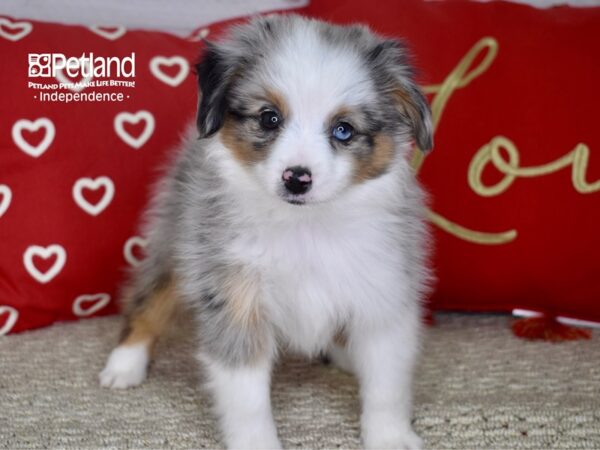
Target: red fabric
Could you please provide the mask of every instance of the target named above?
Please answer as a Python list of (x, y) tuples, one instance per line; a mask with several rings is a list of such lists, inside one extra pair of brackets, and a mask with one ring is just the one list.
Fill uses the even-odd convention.
[[(516, 5), (451, 2), (382, 1), (375, 8), (363, 1), (315, 0), (309, 10), (313, 15), (338, 22), (366, 22), (385, 35), (406, 37), (417, 58), (423, 84), (440, 84), (470, 48), (484, 36), (493, 36), (500, 48), (489, 69), (450, 97), (436, 133), (436, 148), (419, 173), (432, 194), (432, 210), (468, 228), (489, 232), (516, 229), (518, 238), (504, 245), (481, 245), (467, 242), (433, 226), (437, 248), (434, 261), (439, 283), (432, 300), (435, 308), (488, 311), (521, 308), (600, 321), (599, 245), (600, 191), (580, 194), (571, 185), (570, 166), (544, 176), (517, 179), (502, 195), (479, 197), (467, 184), (468, 165), (479, 148), (499, 134), (508, 137), (518, 146), (521, 166), (539, 166), (565, 155), (581, 141), (591, 149), (585, 178), (589, 184), (600, 178), (599, 139), (595, 123), (600, 69), (595, 59), (600, 50), (599, 9), (575, 10), (564, 8), (542, 11)], [(87, 29), (0, 17), (0, 52), (3, 62), (0, 78), (4, 98), (0, 106), (0, 334), (17, 332), (64, 320), (116, 312), (115, 298), (128, 266), (140, 256), (142, 240), (135, 239), (138, 219), (147, 201), (151, 186), (168, 160), (188, 120), (196, 113), (196, 85), (191, 71), (180, 83), (168, 82), (182, 69), (162, 64), (163, 80), (151, 72), (150, 63), (155, 56), (179, 56), (188, 61), (196, 59), (200, 44), (157, 32), (129, 31), (113, 41)], [(72, 57), (91, 52), (98, 56), (136, 56), (136, 88), (94, 87), (97, 92), (122, 92), (130, 97), (121, 102), (44, 103), (33, 97), (40, 91), (28, 87), (28, 53), (60, 52)], [(138, 142), (148, 116), (141, 116), (137, 124), (122, 120), (121, 137), (117, 133), (114, 120), (119, 113), (150, 112), (156, 125), (145, 142)], [(60, 246), (66, 253), (65, 263), (48, 282), (40, 282), (31, 272), (44, 274), (61, 262), (56, 252), (43, 259), (32, 246)], [(32, 120), (48, 118), (56, 130), (46, 150), (36, 157), (36, 147), (48, 136), (42, 122), (37, 130), (15, 125), (20, 119)], [(502, 178), (494, 168), (486, 167), (483, 180), (489, 185)], [(210, 26), (210, 38), (223, 27)], [(110, 197), (110, 181), (115, 189), (110, 202), (101, 200)], [(21, 138), (13, 139), (13, 128)]]
[[(4, 98), (0, 106), (0, 174), (0, 205), (0, 230), (0, 334), (25, 330), (49, 324), (55, 321), (117, 312), (115, 297), (128, 265), (125, 247), (129, 239), (135, 237), (138, 219), (148, 199), (149, 188), (179, 140), (185, 125), (194, 116), (196, 105), (196, 82), (189, 64), (161, 62), (154, 71), (163, 72), (163, 81), (150, 71), (151, 60), (157, 56), (180, 57), (185, 61), (196, 60), (201, 44), (157, 32), (129, 31), (113, 40), (82, 27), (42, 23), (5, 17), (0, 22), (0, 52), (3, 62), (0, 78)], [(94, 56), (123, 57), (135, 52), (136, 64), (135, 88), (89, 87), (80, 92), (122, 92), (130, 97), (121, 102), (82, 102), (64, 103), (39, 101), (39, 89), (30, 89), (27, 81), (49, 83), (56, 81), (50, 78), (28, 78), (28, 53), (62, 53), (68, 56), (79, 56), (93, 51)], [(36, 132), (14, 125), (20, 120), (34, 121), (46, 117), (54, 131), (41, 127)], [(152, 118), (142, 117), (136, 122), (124, 117), (120, 137), (114, 124), (119, 114), (146, 111)], [(34, 250), (25, 255), (32, 246), (51, 247), (65, 253), (64, 265), (56, 253), (41, 255)], [(129, 250), (133, 263), (139, 254), (141, 241), (133, 240)], [(14, 131), (19, 136), (34, 149), (26, 153), (12, 137)], [(35, 149), (49, 133), (54, 134), (44, 152)], [(55, 266), (57, 275), (43, 283), (43, 278)], [(106, 183), (107, 178), (115, 189), (111, 201)], [(146, 142), (135, 142), (148, 126)], [(109, 201), (101, 211), (97, 209), (104, 198)], [(82, 199), (76, 202), (74, 190), (80, 192)], [(6, 187), (10, 189), (12, 198), (8, 204)], [(103, 177), (98, 185), (89, 182)], [(115, 29), (100, 30), (114, 33)], [(68, 88), (57, 92), (71, 92)], [(152, 130), (148, 120), (155, 124)]]
[[(432, 194), (432, 209), (446, 218), (470, 229), (489, 232), (517, 230), (517, 238), (503, 245), (478, 245), (458, 238), (433, 225), (436, 251), (434, 265), (439, 280), (432, 302), (433, 308), (474, 311), (504, 311), (521, 308), (559, 315), (600, 321), (600, 184), (600, 136), (598, 132), (600, 29), (600, 8), (577, 9), (566, 7), (543, 10), (503, 2), (485, 3), (456, 1), (432, 2), (383, 0), (374, 5), (363, 0), (313, 0), (309, 14), (339, 23), (362, 22), (391, 37), (403, 37), (412, 49), (422, 85), (440, 84), (471, 48), (484, 37), (491, 37), (498, 43), (498, 53), (488, 69), (464, 88), (454, 91), (447, 104), (435, 135), (435, 149), (422, 166), (420, 177)], [(594, 192), (584, 194), (575, 191), (571, 179), (571, 166), (543, 176), (516, 179), (504, 193), (484, 198), (470, 188), (467, 178), (469, 164), (478, 150), (498, 134), (507, 137), (518, 147), (521, 167), (538, 166), (554, 161), (572, 151), (579, 142), (589, 146), (589, 159), (584, 179), (596, 185)], [(484, 183), (492, 185), (504, 177), (491, 164), (483, 172)], [(474, 68), (483, 55), (473, 63)]]

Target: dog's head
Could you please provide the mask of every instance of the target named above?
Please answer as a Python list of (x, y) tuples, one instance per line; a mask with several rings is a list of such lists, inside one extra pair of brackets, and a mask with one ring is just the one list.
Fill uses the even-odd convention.
[(414, 82), (404, 46), (397, 41), (381, 38), (362, 26), (341, 27), (295, 16), (272, 16), (257, 19), (233, 29), (229, 38), (218, 44), (208, 43), (201, 63), (197, 66), (201, 97), (197, 122), (202, 139), (217, 134), (221, 142), (268, 192), (290, 203), (302, 204), (328, 201), (356, 185), (381, 176), (387, 172), (410, 142), (414, 140), (423, 152), (432, 148), (432, 125), (427, 101)]

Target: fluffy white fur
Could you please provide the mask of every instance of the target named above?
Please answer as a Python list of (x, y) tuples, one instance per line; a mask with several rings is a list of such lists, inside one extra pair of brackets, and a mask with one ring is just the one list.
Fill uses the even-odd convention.
[(214, 409), (219, 419), (226, 446), (231, 449), (274, 449), (281, 448), (271, 410), (270, 397), (270, 376), (271, 366), (270, 362), (262, 362), (251, 367), (229, 368), (206, 357), (202, 358), (208, 377), (207, 387), (212, 391), (214, 398)]
[(102, 386), (118, 389), (123, 389), (136, 386), (140, 384), (145, 380), (147, 367), (149, 360), (149, 352), (146, 343), (140, 343), (135, 345), (125, 346), (120, 346), (114, 349), (110, 355), (105, 368), (100, 374), (100, 382)]
[[(243, 267), (256, 274), (260, 284), (260, 299), (268, 345), (259, 359), (245, 364), (229, 363), (205, 348), (200, 350), (225, 443), (230, 448), (280, 448), (269, 399), (271, 369), (279, 349), (286, 348), (313, 357), (328, 349), (333, 360), (356, 374), (360, 383), (362, 439), (366, 448), (415, 449), (422, 445), (411, 426), (411, 386), (420, 332), (420, 302), (430, 276), (425, 263), (423, 195), (412, 174), (407, 159), (412, 130), (393, 125), (395, 155), (384, 174), (358, 183), (353, 178), (356, 161), (350, 154), (333, 149), (325, 125), (338, 108), (377, 105), (382, 94), (365, 57), (348, 42), (322, 39), (323, 24), (296, 18), (287, 23), (276, 48), (271, 45), (244, 88), (246, 94), (269, 87), (283, 96), (290, 114), (264, 160), (250, 166), (241, 161), (224, 144), (219, 133), (200, 141), (191, 141), (162, 188), (149, 229), (149, 249), (155, 248), (156, 262), (140, 269), (150, 273), (162, 260), (174, 260), (181, 296), (195, 306), (200, 292), (217, 278), (210, 270), (196, 272), (215, 251), (231, 267)], [(119, 347), (113, 352), (101, 377), (103, 385), (114, 387), (134, 386), (143, 380), (149, 355), (141, 348)], [(314, 184), (299, 207), (281, 199), (281, 174), (292, 165), (310, 168)], [(240, 230), (227, 235), (219, 226), (208, 234), (211, 247), (191, 246), (189, 237), (204, 230), (202, 204), (216, 198), (224, 198), (223, 229)], [(366, 48), (377, 45), (381, 40), (361, 27), (359, 44)], [(220, 48), (233, 60), (236, 53), (243, 53), (235, 39)], [(173, 191), (177, 173), (186, 174), (185, 195)], [(399, 83), (407, 82), (405, 66), (392, 67)], [(345, 348), (333, 343), (333, 337), (342, 329), (347, 341)], [(205, 176), (209, 172), (217, 174), (218, 188)], [(428, 111), (421, 128), (427, 133), (430, 128)], [(209, 127), (216, 119), (209, 114)]]

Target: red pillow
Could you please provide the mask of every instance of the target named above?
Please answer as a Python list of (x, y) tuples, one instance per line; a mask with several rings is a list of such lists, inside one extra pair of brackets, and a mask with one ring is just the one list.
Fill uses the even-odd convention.
[(597, 123), (600, 92), (596, 87), (600, 76), (600, 8), (555, 8), (544, 10), (503, 2), (484, 3), (457, 1), (432, 2), (383, 0), (375, 6), (362, 0), (313, 0), (308, 13), (320, 18), (342, 23), (363, 22), (386, 35), (404, 37), (415, 55), (423, 86), (430, 95), (437, 124), (434, 151), (425, 161), (416, 160), (420, 177), (432, 194), (431, 214), (436, 243), (434, 263), (439, 281), (431, 302), (435, 309), (478, 311), (508, 311), (518, 308), (571, 317), (600, 321), (600, 136)]
[[(136, 236), (136, 223), (148, 197), (148, 187), (156, 177), (170, 150), (177, 144), (186, 122), (193, 118), (196, 102), (196, 83), (188, 62), (197, 58), (200, 44), (157, 32), (131, 31), (121, 28), (89, 28), (44, 23), (0, 17), (0, 51), (3, 63), (0, 79), (4, 97), (0, 107), (0, 270), (0, 335), (46, 325), (52, 321), (112, 313), (117, 310), (114, 300), (127, 265), (135, 264), (144, 241)], [(57, 70), (56, 76), (42, 77), (52, 56), (59, 53), (76, 57), (93, 53), (93, 57), (121, 58), (120, 76), (114, 64), (110, 76), (103, 77), (100, 68), (95, 74), (73, 72), (81, 65), (90, 65), (88, 60)], [(90, 94), (113, 96), (109, 99), (67, 102), (67, 96)], [(89, 82), (94, 84), (58, 88), (52, 85), (71, 81)], [(135, 77), (126, 77), (131, 68), (127, 58), (135, 56)], [(122, 82), (125, 86), (106, 86), (111, 82)], [(63, 95), (63, 102), (47, 95)]]

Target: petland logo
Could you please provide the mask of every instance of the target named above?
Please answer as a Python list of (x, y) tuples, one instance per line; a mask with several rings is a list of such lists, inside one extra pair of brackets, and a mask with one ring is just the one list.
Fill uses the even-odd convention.
[(71, 57), (67, 58), (63, 53), (57, 53), (29, 54), (29, 77), (57, 77), (62, 72), (66, 73), (69, 77), (98, 78), (122, 77), (127, 78), (135, 77), (135, 53), (132, 52), (130, 56), (121, 58), (117, 57), (96, 57), (91, 52), (86, 55), (84, 52), (80, 57)]
[(60, 102), (64, 103), (79, 102), (98, 102), (111, 101), (122, 102), (131, 97), (122, 88), (135, 88), (135, 53), (122, 57), (106, 57), (96, 56), (92, 52), (76, 57), (67, 57), (61, 53), (28, 53), (28, 87), (36, 91), (34, 98), (41, 102)]

